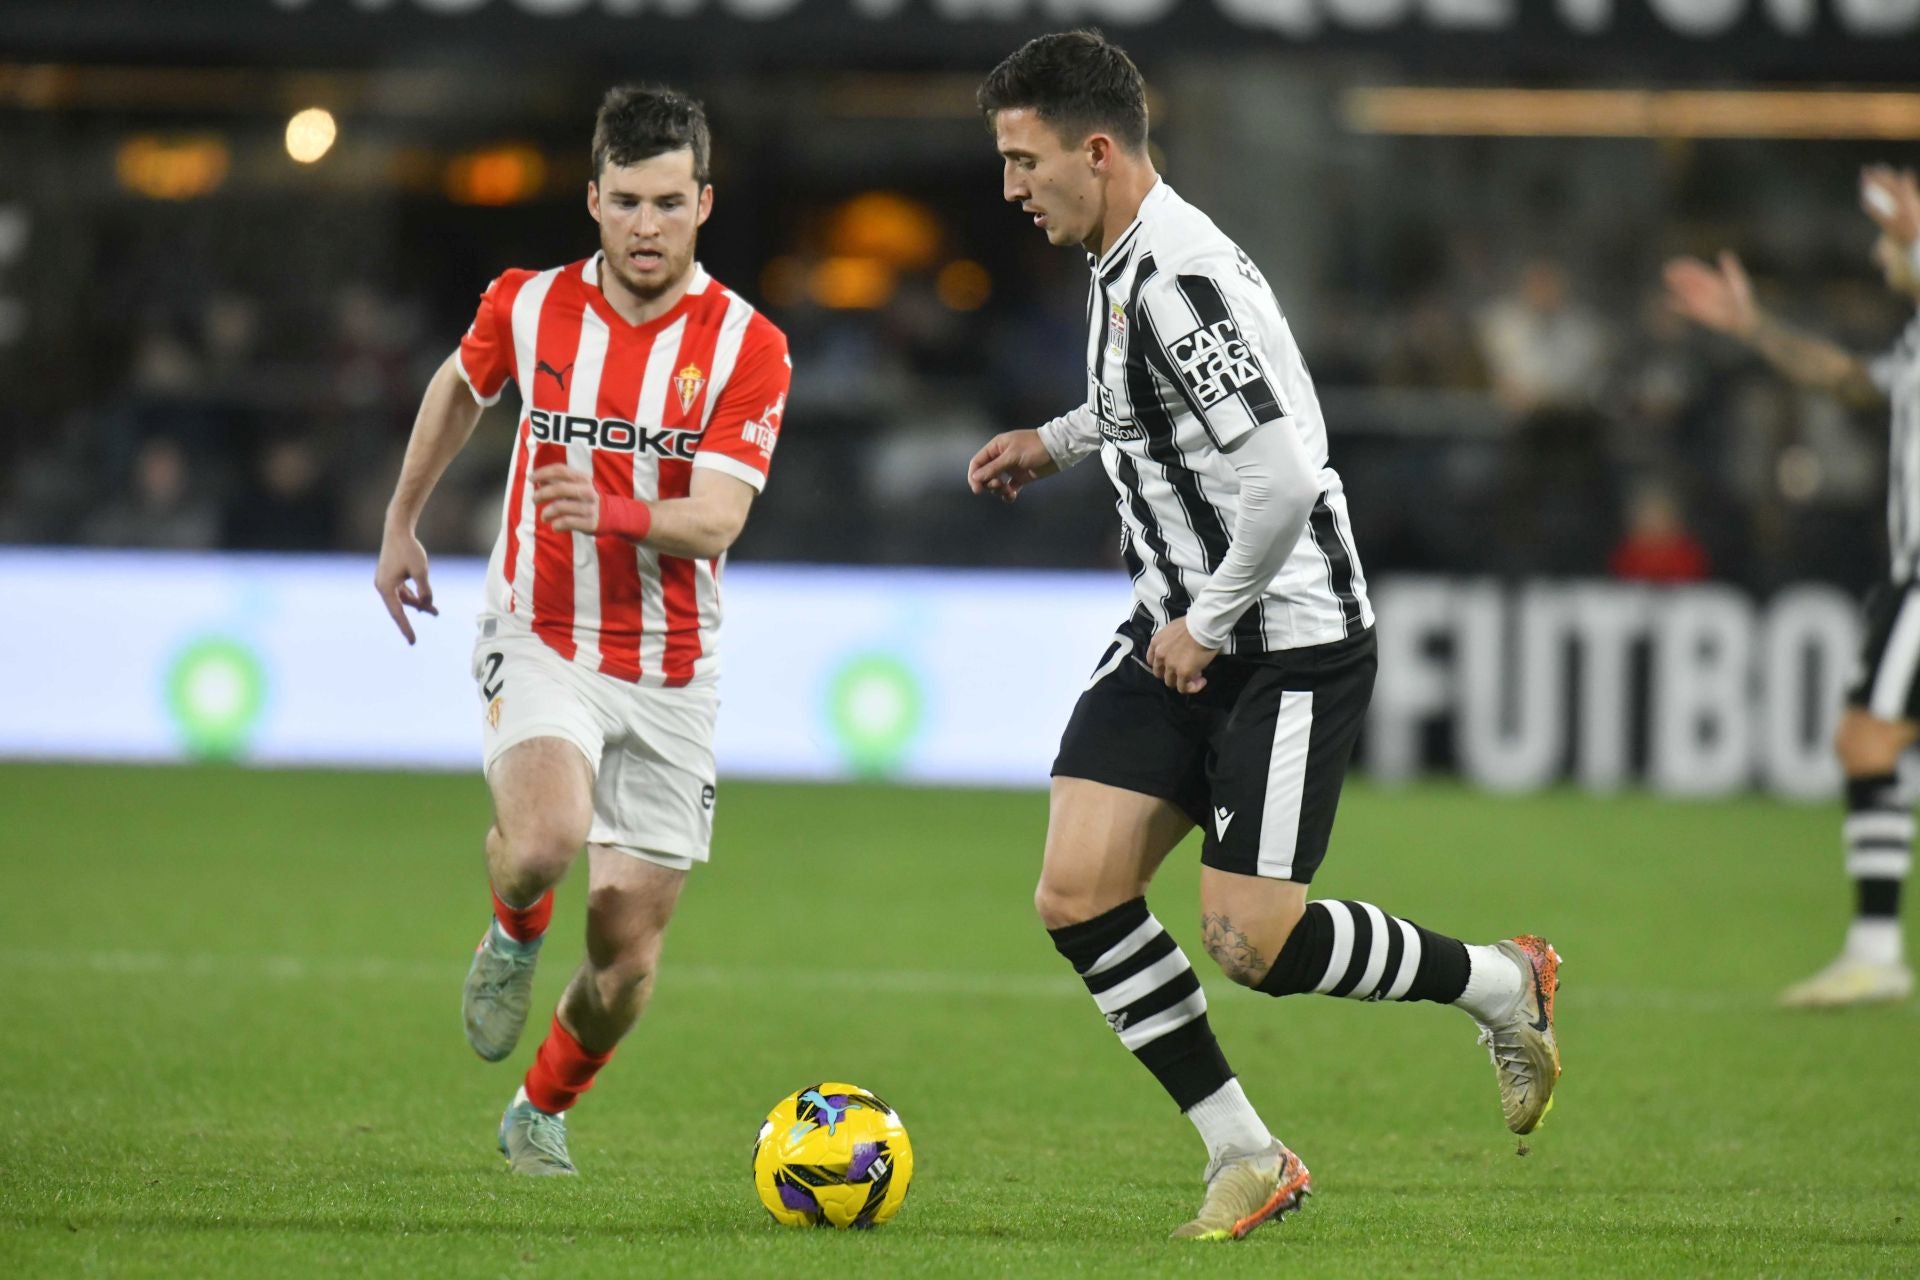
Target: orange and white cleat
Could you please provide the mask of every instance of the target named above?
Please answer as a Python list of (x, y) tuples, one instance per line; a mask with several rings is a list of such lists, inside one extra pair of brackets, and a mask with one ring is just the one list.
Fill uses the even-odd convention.
[(1561, 957), (1545, 939), (1531, 935), (1524, 935), (1495, 944), (1531, 979), (1511, 1012), (1497, 1024), (1483, 1024), (1479, 1042), (1488, 1048), (1496, 1072), (1505, 1122), (1513, 1133), (1524, 1135), (1534, 1131), (1551, 1108), (1561, 1066), (1553, 1019)]
[(1171, 1239), (1217, 1242), (1241, 1239), (1264, 1223), (1279, 1220), (1300, 1208), (1311, 1191), (1311, 1174), (1298, 1156), (1276, 1140), (1270, 1150), (1260, 1155), (1209, 1166), (1206, 1177), (1207, 1193), (1196, 1218), (1173, 1231)]

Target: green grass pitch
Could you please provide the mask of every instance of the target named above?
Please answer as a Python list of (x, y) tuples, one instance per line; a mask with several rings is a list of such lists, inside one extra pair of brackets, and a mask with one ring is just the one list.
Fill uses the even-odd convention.
[[(1365, 899), (1469, 939), (1541, 931), (1567, 957), (1559, 1017), (1567, 1070), (1556, 1110), (1523, 1159), (1500, 1122), (1492, 1074), (1466, 1017), (1450, 1009), (1265, 998), (1210, 977), (1215, 1027), (1255, 1103), (1314, 1169), (1317, 1194), (1303, 1214), (1234, 1246), (1172, 1246), (1162, 1237), (1197, 1205), (1203, 1150), (1055, 958), (1028, 905), (1046, 807), (1040, 794), (729, 784), (721, 793), (714, 865), (696, 874), (670, 936), (656, 1005), (569, 1121), (581, 1179), (523, 1182), (504, 1175), (492, 1134), (580, 946), (581, 885), (564, 886), (529, 1035), (509, 1064), (485, 1066), (463, 1044), (458, 986), (487, 911), (478, 848), (487, 802), (477, 778), (9, 766), (0, 784), (0, 1275), (357, 1276), (1893, 1275), (1920, 1270), (1920, 1022), (1912, 1006), (1821, 1017), (1775, 1011), (1774, 990), (1828, 959), (1846, 919), (1835, 808), (1555, 795), (1501, 800), (1446, 787), (1350, 790), (1317, 892)], [(747, 1148), (765, 1110), (789, 1089), (835, 1076), (873, 1087), (901, 1109), (914, 1141), (918, 1173), (901, 1216), (870, 1235), (782, 1230), (768, 1223), (751, 1190)], [(1169, 862), (1153, 905), (1196, 956), (1196, 859), (1191, 846)]]

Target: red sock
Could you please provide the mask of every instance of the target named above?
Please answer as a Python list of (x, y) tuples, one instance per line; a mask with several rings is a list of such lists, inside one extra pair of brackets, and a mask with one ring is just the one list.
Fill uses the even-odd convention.
[(530, 942), (540, 938), (548, 928), (553, 909), (554, 893), (550, 888), (533, 904), (524, 908), (516, 908), (504, 902), (496, 892), (492, 893), (494, 917), (505, 934), (517, 941)]
[(595, 1075), (613, 1056), (613, 1049), (598, 1054), (587, 1052), (563, 1025), (556, 1012), (549, 1032), (524, 1080), (524, 1085), (529, 1101), (542, 1112), (557, 1113), (569, 1110), (580, 1094), (589, 1089)]

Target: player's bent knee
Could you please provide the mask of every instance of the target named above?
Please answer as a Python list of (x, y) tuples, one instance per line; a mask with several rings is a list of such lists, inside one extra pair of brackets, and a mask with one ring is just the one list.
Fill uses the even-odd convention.
[(1072, 916), (1072, 901), (1055, 890), (1043, 879), (1036, 887), (1033, 900), (1036, 913), (1044, 927), (1050, 930), (1064, 927), (1077, 921)]
[(1043, 926), (1050, 931), (1089, 921), (1129, 899), (1120, 898), (1110, 901), (1096, 894), (1058, 886), (1043, 878), (1036, 888), (1034, 898), (1035, 909)]
[(574, 829), (568, 824), (541, 822), (526, 825), (511, 831), (503, 830), (502, 836), (508, 858), (514, 866), (531, 873), (539, 873), (543, 879), (557, 880), (570, 866), (585, 843), (586, 831)]

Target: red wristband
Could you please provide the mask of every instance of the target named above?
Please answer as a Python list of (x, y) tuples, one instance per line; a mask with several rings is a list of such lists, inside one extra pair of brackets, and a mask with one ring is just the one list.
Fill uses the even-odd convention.
[(599, 496), (600, 504), (600, 533), (625, 539), (637, 543), (646, 538), (654, 518), (650, 506), (642, 500), (602, 492)]

